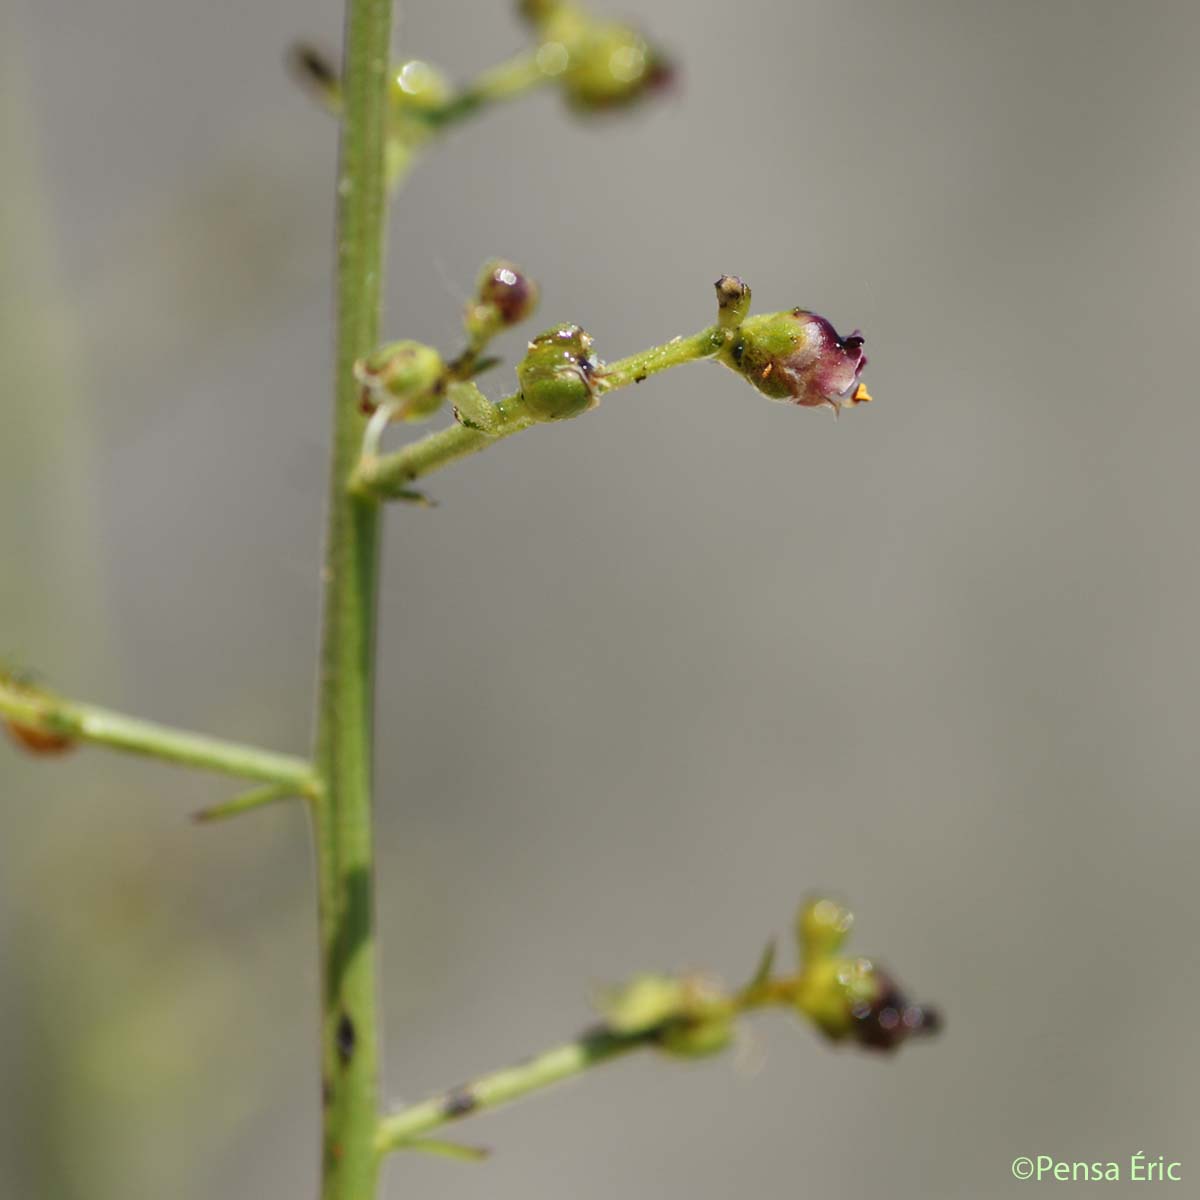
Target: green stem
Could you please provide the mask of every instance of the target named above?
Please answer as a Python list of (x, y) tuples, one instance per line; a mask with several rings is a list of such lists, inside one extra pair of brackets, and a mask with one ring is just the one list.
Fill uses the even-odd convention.
[(553, 75), (543, 71), (537, 51), (525, 51), (486, 70), (440, 107), (415, 114), (434, 128), (443, 129), (475, 114), (481, 109), (491, 104), (516, 98), (554, 79)]
[(469, 1115), (499, 1106), (579, 1074), (592, 1067), (654, 1043), (658, 1035), (658, 1029), (630, 1034), (620, 1034), (601, 1028), (543, 1053), (518, 1065), (488, 1074), (391, 1115), (380, 1122), (376, 1137), (376, 1147), (381, 1154), (404, 1148), (422, 1135)]
[[(427, 1133), (470, 1115), (494, 1108), (578, 1075), (590, 1068), (640, 1048), (663, 1047), (676, 1054), (685, 1053), (671, 1044), (670, 1033), (676, 1022), (688, 1019), (681, 1013), (641, 1028), (619, 1032), (603, 1024), (564, 1044), (555, 1047), (514, 1066), (482, 1076), (385, 1117), (379, 1124), (375, 1142), (380, 1153), (422, 1147), (420, 1141)], [(781, 1006), (792, 1010), (799, 978), (763, 978), (760, 973), (751, 984), (732, 995), (709, 1002), (700, 1020), (729, 1020), (756, 1009)]]
[[(350, 489), (359, 496), (387, 498), (402, 495), (413, 481), (498, 442), (537, 423), (518, 392), (497, 402), (493, 428), (486, 432), (457, 425), (425, 437), (396, 452), (381, 456), (365, 454), (351, 475)], [(724, 344), (727, 335), (714, 325), (686, 338), (682, 337), (605, 365), (598, 374), (602, 393), (639, 383), (650, 376), (673, 367), (713, 357)]]
[(303, 759), (175, 729), (91, 705), (80, 704), (0, 681), (0, 715), (20, 725), (153, 758), (248, 779), (289, 786), (297, 794), (312, 794), (318, 782), (312, 766)]
[(315, 805), (322, 977), (323, 1200), (371, 1200), (379, 1167), (373, 1139), (378, 1113), (378, 1066), (371, 795), (375, 612), (379, 537), (378, 505), (348, 492), (347, 481), (357, 459), (364, 428), (352, 364), (377, 343), (385, 210), (384, 146), (387, 133), (386, 97), (392, 12), (390, 0), (348, 0), (342, 80), (344, 88), (338, 188), (336, 376), (328, 527), (324, 563), (323, 619), (316, 758), (324, 786), (323, 798)]

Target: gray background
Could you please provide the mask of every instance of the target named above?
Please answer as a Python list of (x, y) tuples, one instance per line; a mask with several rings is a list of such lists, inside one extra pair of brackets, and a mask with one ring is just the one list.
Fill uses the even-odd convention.
[[(389, 1097), (407, 1100), (573, 1033), (596, 986), (643, 968), (705, 966), (739, 978), (808, 890), (832, 888), (859, 912), (855, 942), (947, 1012), (947, 1034), (887, 1061), (835, 1050), (780, 1014), (755, 1020), (743, 1053), (690, 1067), (644, 1057), (462, 1128), (498, 1152), (485, 1168), (407, 1157), (388, 1167), (389, 1197), (1009, 1196), (1016, 1154), (1107, 1160), (1164, 1154), (1198, 1177), (1197, 887), (1197, 408), (1188, 357), (1197, 326), (1197, 9), (1188, 3), (749, 0), (738, 5), (659, 0), (638, 7), (686, 67), (683, 89), (665, 104), (581, 129), (549, 93), (493, 113), (456, 134), (421, 166), (391, 219), (386, 330), (453, 346), (458, 308), (480, 260), (499, 252), (523, 262), (544, 284), (543, 321), (577, 319), (611, 358), (709, 321), (716, 275), (743, 274), (761, 310), (804, 304), (867, 334), (873, 404), (841, 419), (771, 404), (713, 366), (692, 367), (612, 398), (586, 420), (530, 434), (432, 481), (439, 509), (389, 513), (382, 615), (378, 828)], [(281, 54), (296, 35), (338, 42), (340, 6), (315, 0), (163, 5), (17, 0), (3, 8), (2, 649), (74, 696), (300, 752), (309, 734), (324, 479), (334, 128), (284, 77)], [(0, 1194), (56, 1197), (311, 1196), (318, 1114), (311, 868), (303, 813), (286, 808), (199, 830), (186, 814), (229, 793), (221, 782), (91, 750), (53, 767), (1, 754)], [(405, 4), (398, 44), (468, 75), (523, 43), (507, 4)]]

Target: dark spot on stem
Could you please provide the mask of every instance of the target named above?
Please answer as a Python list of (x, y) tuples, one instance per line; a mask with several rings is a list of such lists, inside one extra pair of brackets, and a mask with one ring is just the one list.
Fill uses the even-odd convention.
[(331, 1104), (333, 1096), (333, 1089), (328, 1079), (322, 1079), (322, 1085), (321, 1089), (322, 1099), (322, 1106), (327, 1108)]
[(472, 1092), (469, 1087), (459, 1087), (450, 1092), (444, 1102), (442, 1111), (444, 1116), (447, 1120), (456, 1119), (467, 1115), (475, 1110), (479, 1104), (479, 1100)]
[(336, 1030), (336, 1048), (339, 1060), (343, 1067), (347, 1066), (352, 1058), (356, 1042), (356, 1032), (353, 1022), (347, 1014), (343, 1013), (339, 1018)]
[(647, 374), (643, 372), (634, 377), (634, 383), (641, 383), (647, 378)]

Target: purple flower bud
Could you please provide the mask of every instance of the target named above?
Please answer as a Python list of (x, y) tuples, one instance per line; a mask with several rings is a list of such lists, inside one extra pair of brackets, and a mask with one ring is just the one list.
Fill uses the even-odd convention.
[(875, 974), (879, 992), (870, 1000), (860, 999), (851, 1005), (852, 1024), (849, 1031), (850, 1037), (864, 1047), (885, 1051), (893, 1051), (911, 1036), (927, 1036), (939, 1032), (942, 1022), (939, 1012), (935, 1009), (911, 1003), (887, 973), (877, 968)]
[(858, 379), (868, 360), (863, 350), (864, 338), (858, 330), (842, 339), (827, 319), (799, 307), (791, 311), (745, 318), (721, 355), (721, 361), (745, 377), (758, 390), (769, 397), (807, 407), (827, 406), (835, 410), (871, 400), (871, 396)]
[(468, 322), (505, 327), (517, 324), (530, 316), (537, 307), (539, 292), (537, 285), (514, 264), (505, 260), (492, 260), (485, 265), (480, 274), (476, 288), (476, 294), (471, 307), (485, 310), (479, 314), (468, 310)]

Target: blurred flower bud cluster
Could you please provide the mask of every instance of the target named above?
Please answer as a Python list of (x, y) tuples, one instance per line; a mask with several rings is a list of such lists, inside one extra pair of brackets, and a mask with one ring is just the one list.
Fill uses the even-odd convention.
[(661, 51), (649, 43), (636, 28), (621, 23), (600, 21), (578, 6), (558, 0), (523, 0), (520, 7), (523, 14), (534, 26), (539, 39), (538, 63), (543, 73), (561, 82), (568, 105), (581, 112), (591, 112), (627, 106), (671, 83), (675, 71)]
[(910, 1002), (890, 975), (866, 958), (851, 958), (838, 954), (853, 923), (850, 911), (829, 899), (816, 899), (803, 906), (796, 928), (803, 964), (793, 990), (794, 1007), (833, 1040), (850, 1040), (871, 1049), (893, 1051), (911, 1036), (933, 1034), (941, 1027), (940, 1015), (933, 1009)]
[(692, 1057), (716, 1053), (732, 1043), (740, 1014), (765, 1007), (786, 1008), (811, 1021), (828, 1039), (853, 1043), (874, 1050), (893, 1051), (911, 1037), (936, 1033), (942, 1024), (936, 1010), (909, 1001), (891, 976), (868, 959), (840, 953), (854, 921), (849, 911), (830, 899), (812, 899), (800, 910), (796, 930), (801, 963), (793, 974), (775, 974), (775, 944), (768, 946), (751, 981), (739, 990), (729, 993), (709, 978), (692, 974), (680, 976), (641, 974), (622, 987), (605, 993), (598, 1004), (608, 1033), (642, 1040), (673, 1055)]

